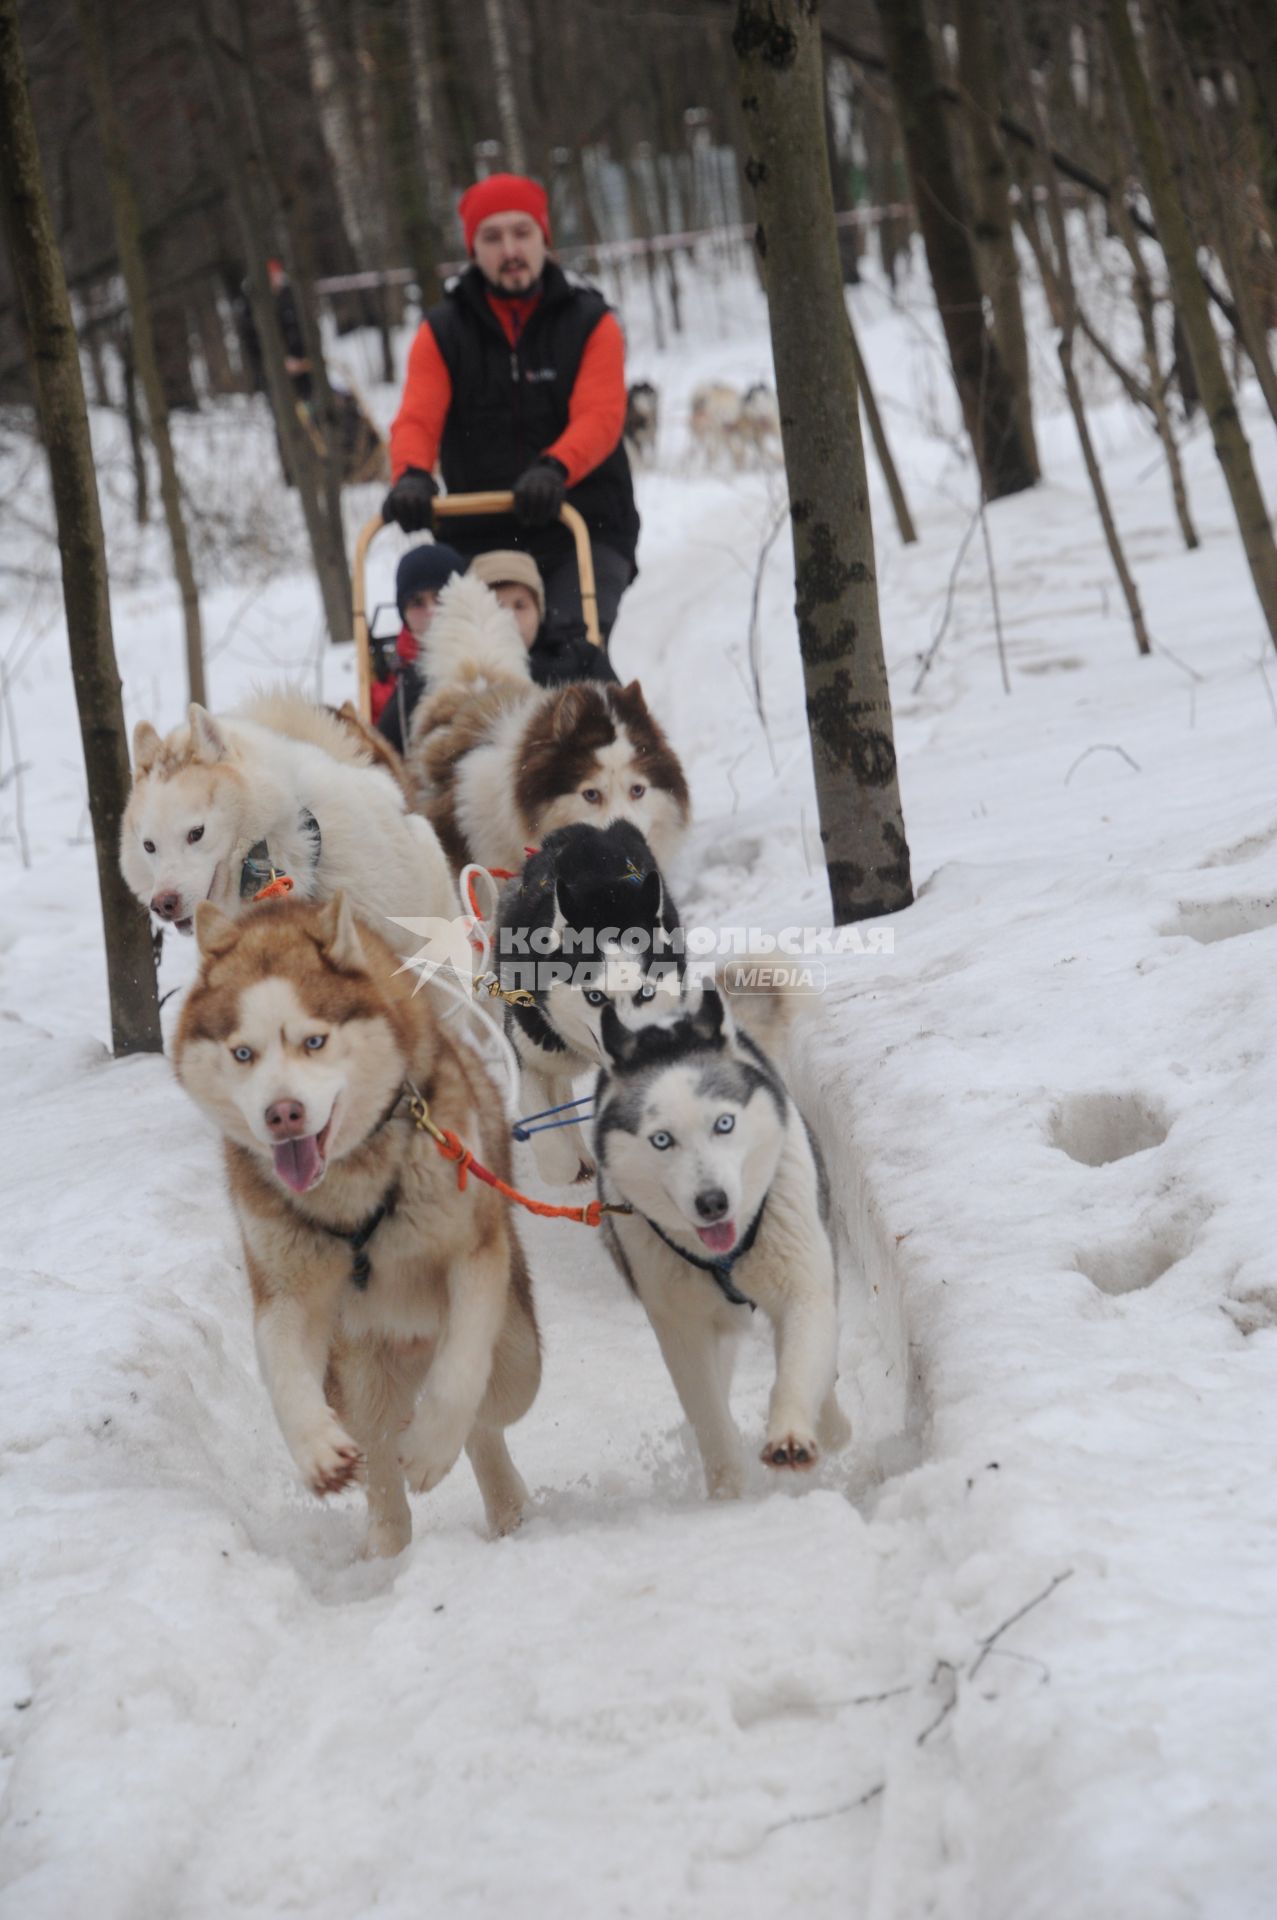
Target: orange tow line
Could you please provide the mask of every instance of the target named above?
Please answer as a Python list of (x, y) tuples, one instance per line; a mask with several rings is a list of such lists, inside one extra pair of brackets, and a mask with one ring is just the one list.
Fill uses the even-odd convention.
[(601, 1225), (603, 1216), (610, 1213), (627, 1214), (633, 1211), (628, 1204), (609, 1203), (597, 1198), (583, 1205), (572, 1207), (538, 1201), (522, 1193), (481, 1164), (453, 1131), (439, 1127), (432, 1117), (426, 1100), (415, 1088), (411, 1088), (410, 1111), (418, 1128), (429, 1133), (442, 1157), (456, 1163), (458, 1191), (464, 1191), (471, 1172), (512, 1202), (540, 1217), (566, 1220), (596, 1228)]

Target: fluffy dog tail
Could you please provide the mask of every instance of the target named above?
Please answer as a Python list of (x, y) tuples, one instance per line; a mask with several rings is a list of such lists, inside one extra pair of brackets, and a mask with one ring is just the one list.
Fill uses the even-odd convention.
[(231, 716), (265, 728), (298, 742), (318, 747), (332, 758), (351, 765), (366, 766), (373, 764), (374, 754), (367, 740), (333, 709), (316, 704), (298, 687), (287, 684), (265, 687), (256, 687)]
[(461, 682), (475, 692), (512, 680), (531, 685), (528, 655), (512, 613), (501, 605), (492, 591), (480, 580), (463, 575), (452, 578), (440, 593), (437, 611), (422, 641), (420, 666), (432, 693)]
[(801, 960), (777, 952), (736, 955), (718, 962), (714, 969), (715, 983), (726, 998), (736, 1023), (768, 1054), (783, 1059), (792, 1026), (815, 1001), (809, 972)]

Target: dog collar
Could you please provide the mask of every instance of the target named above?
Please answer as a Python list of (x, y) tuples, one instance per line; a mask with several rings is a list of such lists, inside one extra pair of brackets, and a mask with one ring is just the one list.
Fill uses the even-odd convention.
[[(254, 843), (245, 856), (241, 869), (239, 892), (241, 899), (251, 899), (278, 877), (279, 871), (272, 860), (267, 841), (263, 838)], [(308, 808), (302, 808), (298, 819), (298, 828), (310, 841), (310, 868), (312, 873), (317, 868), (322, 850), (322, 836), (318, 821)]]
[(765, 1209), (767, 1196), (763, 1200), (748, 1230), (731, 1251), (716, 1261), (704, 1259), (679, 1246), (650, 1216), (639, 1214), (668, 1248), (689, 1264), (710, 1274), (716, 1284), (731, 1303), (747, 1305), (753, 1312), (758, 1304), (739, 1290), (732, 1281), (731, 1274), (736, 1263), (747, 1255), (755, 1243)]

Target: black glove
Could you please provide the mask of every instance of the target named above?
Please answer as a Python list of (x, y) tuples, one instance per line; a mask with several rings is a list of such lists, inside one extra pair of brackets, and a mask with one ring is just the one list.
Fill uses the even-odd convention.
[(437, 484), (432, 475), (422, 470), (409, 467), (397, 480), (383, 502), (381, 512), (383, 521), (395, 523), (406, 533), (433, 530), (433, 503), (439, 491)]
[(563, 464), (551, 456), (542, 456), (519, 477), (513, 489), (515, 515), (520, 524), (528, 527), (543, 526), (557, 519), (566, 491), (567, 471)]

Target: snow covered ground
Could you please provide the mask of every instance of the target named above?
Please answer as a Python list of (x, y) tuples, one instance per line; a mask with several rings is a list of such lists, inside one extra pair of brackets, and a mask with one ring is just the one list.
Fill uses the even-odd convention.
[[(902, 550), (875, 482), (880, 579), (917, 904), (893, 921), (894, 952), (845, 957), (796, 1040), (793, 1078), (834, 1172), (844, 1293), (842, 1364), (855, 1441), (798, 1489), (756, 1472), (745, 1501), (711, 1509), (649, 1328), (586, 1232), (541, 1224), (527, 1231), (548, 1353), (543, 1393), (511, 1444), (536, 1503), (519, 1536), (491, 1545), (465, 1468), (417, 1507), (418, 1540), (402, 1565), (358, 1562), (359, 1500), (320, 1507), (300, 1494), (255, 1370), (245, 1283), (211, 1138), (158, 1059), (111, 1062), (82, 769), (57, 595), (25, 572), (0, 572), (0, 648), (8, 689), (0, 788), (0, 1069), (6, 1102), (0, 1366), (0, 1912), (6, 1920), (202, 1920), (211, 1915), (701, 1916), (977, 1920), (1242, 1920), (1272, 1912), (1277, 1662), (1277, 1295), (1269, 1196), (1277, 1107), (1277, 801), (1271, 656), (1206, 436), (1186, 448), (1201, 550), (1181, 550), (1153, 441), (1123, 403), (1098, 406), (1094, 424), (1158, 652), (1138, 661), (1040, 333), (1042, 487), (986, 516), (1012, 692), (1000, 682), (988, 565), (934, 332), (917, 280), (902, 311), (868, 283), (853, 304), (922, 538)], [(687, 472), (681, 425), (695, 380), (766, 375), (766, 322), (756, 288), (727, 278), (690, 299), (695, 332), (658, 356), (636, 304), (630, 371), (660, 384), (666, 416), (660, 467), (640, 480), (644, 567), (613, 640), (621, 671), (638, 673), (690, 768), (698, 822), (673, 881), (688, 919), (763, 928), (825, 923), (785, 535), (767, 561), (761, 597), (766, 738), (749, 692), (747, 640), (756, 555), (776, 512), (775, 478)], [(180, 425), (190, 491), (201, 508), (214, 705), (283, 670), (340, 697), (352, 684), (350, 653), (324, 649), (294, 506), (275, 485), (271, 436), (248, 404)], [(121, 441), (100, 421), (128, 713), (170, 724), (182, 710), (180, 636), (159, 533), (130, 530)], [(3, 434), (4, 568), (47, 568), (40, 463)], [(770, 1369), (759, 1332), (736, 1396), (746, 1436), (760, 1434)], [(1277, 440), (1251, 403), (1246, 423), (1277, 503)], [(387, 596), (395, 537), (378, 545), (373, 598)], [(190, 948), (166, 958), (165, 986), (184, 979)]]

